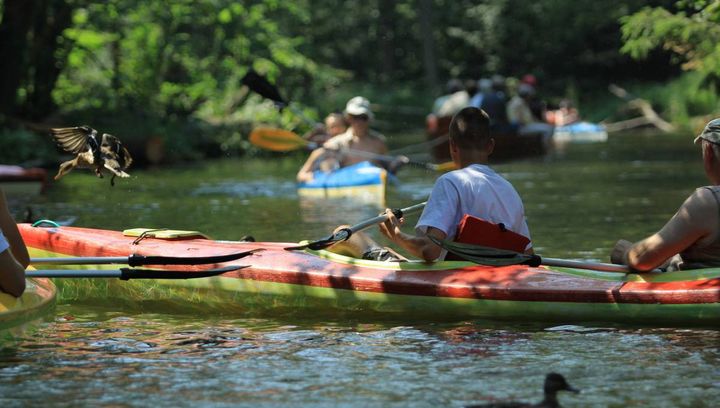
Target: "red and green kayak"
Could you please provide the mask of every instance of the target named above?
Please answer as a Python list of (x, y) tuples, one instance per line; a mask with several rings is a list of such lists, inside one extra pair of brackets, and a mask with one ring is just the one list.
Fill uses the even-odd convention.
[[(218, 302), (224, 310), (305, 311), (314, 315), (342, 310), (370, 314), (377, 312), (413, 319), (450, 319), (483, 318), (509, 320), (575, 322), (629, 322), (664, 325), (668, 324), (720, 326), (720, 269), (691, 270), (666, 273), (634, 274), (614, 273), (562, 267), (533, 267), (522, 265), (498, 267), (484, 266), (462, 261), (392, 263), (353, 259), (325, 251), (285, 250), (291, 243), (218, 241), (187, 232), (153, 231), (138, 239), (141, 228), (124, 232), (72, 227), (35, 227), (21, 223), (20, 231), (33, 257), (76, 257), (127, 256), (131, 254), (187, 257), (221, 255), (256, 249), (263, 250), (231, 263), (251, 266), (216, 277), (195, 279), (123, 281), (92, 279), (80, 287), (80, 279), (67, 279), (60, 282), (65, 300), (92, 297), (106, 302), (113, 298), (133, 298), (138, 301), (174, 296), (181, 302)], [(182, 267), (190, 274), (201, 269), (218, 265)], [(94, 270), (104, 265), (86, 265)]]

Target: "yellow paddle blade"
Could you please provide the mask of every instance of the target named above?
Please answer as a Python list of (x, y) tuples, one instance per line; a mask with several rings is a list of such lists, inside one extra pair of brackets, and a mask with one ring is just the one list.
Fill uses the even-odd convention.
[(254, 145), (269, 150), (285, 152), (296, 150), (302, 148), (308, 147), (312, 144), (295, 133), (290, 131), (276, 128), (259, 127), (254, 129), (253, 129), (249, 136), (249, 141)]
[(435, 170), (441, 172), (446, 172), (457, 169), (457, 167), (454, 162), (450, 161), (450, 162), (441, 163), (435, 165)]

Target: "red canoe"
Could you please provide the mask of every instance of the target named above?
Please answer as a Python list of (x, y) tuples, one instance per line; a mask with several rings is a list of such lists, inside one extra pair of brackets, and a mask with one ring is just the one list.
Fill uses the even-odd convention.
[[(35, 227), (21, 223), (20, 231), (33, 257), (155, 255), (185, 257), (220, 255), (260, 248), (265, 250), (231, 263), (252, 266), (216, 277), (182, 280), (162, 280), (80, 284), (81, 279), (67, 279), (59, 283), (63, 298), (102, 298), (162, 296), (180, 296), (183, 301), (221, 302), (224, 309), (309, 310), (313, 314), (341, 309), (361, 313), (371, 312), (398, 313), (409, 319), (447, 319), (480, 318), (577, 322), (640, 322), (653, 324), (720, 325), (720, 269), (710, 269), (636, 275), (567, 268), (518, 266), (492, 267), (457, 261), (432, 263), (414, 262), (394, 263), (358, 260), (323, 251), (286, 251), (287, 243), (264, 243), (209, 240), (192, 233), (160, 230), (149, 234), (159, 236), (136, 240), (140, 229), (122, 232), (72, 227)], [(190, 274), (197, 270), (219, 265), (182, 267)], [(89, 265), (93, 270), (103, 265)]]

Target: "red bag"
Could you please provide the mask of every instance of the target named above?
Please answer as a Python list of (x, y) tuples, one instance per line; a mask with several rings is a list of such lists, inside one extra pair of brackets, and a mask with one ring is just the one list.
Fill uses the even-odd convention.
[[(501, 223), (497, 224), (466, 214), (459, 223), (457, 233), (454, 241), (462, 243), (472, 244), (524, 253), (527, 245), (531, 242), (529, 238), (508, 229)], [(462, 260), (453, 254), (448, 252), (445, 260)]]

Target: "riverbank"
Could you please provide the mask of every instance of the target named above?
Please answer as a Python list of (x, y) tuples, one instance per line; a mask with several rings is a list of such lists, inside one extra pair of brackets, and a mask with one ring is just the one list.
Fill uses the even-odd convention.
[[(345, 102), (355, 94), (369, 97), (376, 115), (373, 127), (386, 134), (418, 134), (417, 140), (390, 140), (391, 149), (409, 144), (422, 142), (426, 115), (435, 96), (410, 84), (398, 84), (391, 93), (385, 89), (357, 83), (347, 83), (345, 87), (329, 93), (310, 108), (298, 103), (297, 108), (303, 111), (302, 117), (286, 109), (279, 112), (273, 104), (260, 98), (251, 98), (235, 112), (224, 116), (208, 115), (201, 117), (153, 117), (141, 112), (115, 112), (96, 110), (66, 113), (43, 123), (25, 124), (0, 129), (0, 163), (33, 166), (54, 167), (66, 154), (58, 150), (48, 132), (50, 127), (88, 125), (101, 131), (117, 135), (129, 149), (134, 159), (133, 168), (193, 162), (206, 159), (266, 155), (271, 158), (275, 154), (258, 150), (248, 142), (247, 136), (256, 125), (263, 124), (289, 130), (302, 134), (310, 129), (314, 120), (319, 122), (326, 112), (341, 111)], [(610, 123), (631, 119), (641, 114), (628, 102), (634, 98), (643, 100), (666, 121), (671, 123), (677, 134), (695, 134), (718, 110), (720, 98), (712, 89), (706, 89), (698, 75), (690, 73), (668, 83), (629, 84), (625, 86), (629, 96), (623, 100), (600, 85), (582, 94), (577, 94), (575, 102), (583, 119), (591, 122)], [(559, 99), (559, 95), (545, 95), (540, 88), (540, 96), (548, 100)]]

